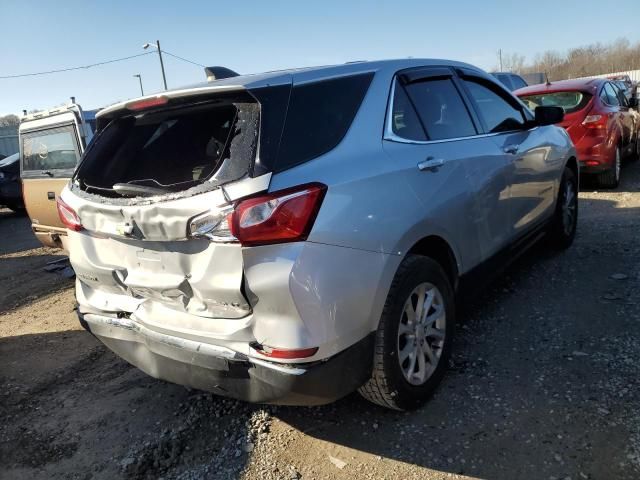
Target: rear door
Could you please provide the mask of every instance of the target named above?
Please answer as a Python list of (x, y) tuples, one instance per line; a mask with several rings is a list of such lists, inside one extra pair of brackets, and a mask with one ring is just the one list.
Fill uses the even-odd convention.
[(393, 96), (388, 114), (384, 148), (405, 172), (408, 183), (424, 208), (426, 229), (440, 229), (445, 238), (453, 238), (464, 264), (472, 266), (489, 257), (507, 243), (509, 231), (509, 216), (507, 200), (507, 175), (504, 157), (491, 140), (478, 134), (477, 120), (460, 93), (453, 71), (447, 68), (425, 68), (401, 72), (394, 81)]
[[(25, 129), (20, 131), (21, 165), (21, 176), (23, 184), (23, 194), (26, 208), (36, 233), (49, 227), (56, 229), (64, 228), (58, 217), (56, 206), (56, 199), (72, 175), (81, 155), (81, 149), (75, 123), (67, 123), (33, 130)], [(38, 237), (42, 240), (47, 240), (43, 237)]]
[(637, 113), (630, 108), (628, 100), (624, 92), (614, 83), (610, 83), (611, 87), (615, 90), (620, 107), (621, 122), (623, 127), (623, 146), (627, 151), (624, 153), (632, 153), (635, 148), (635, 140), (636, 136), (638, 117)]
[(601, 98), (605, 107), (608, 120), (608, 132), (616, 133), (620, 135), (620, 141), (624, 147), (629, 144), (631, 135), (631, 126), (623, 111), (617, 89), (609, 82), (604, 84), (601, 93)]
[(509, 194), (511, 233), (513, 239), (521, 236), (542, 222), (552, 211), (555, 197), (554, 184), (557, 178), (559, 155), (547, 139), (544, 130), (537, 127), (531, 128), (529, 122), (532, 118), (527, 110), (511, 95), (493, 81), (472, 73), (464, 73), (462, 81), (469, 96), (471, 98), (485, 131), (500, 150), (508, 166), (509, 176)]

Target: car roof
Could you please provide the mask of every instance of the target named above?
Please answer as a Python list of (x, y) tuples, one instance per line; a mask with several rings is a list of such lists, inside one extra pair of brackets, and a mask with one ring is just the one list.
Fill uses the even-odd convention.
[(519, 96), (524, 95), (529, 95), (565, 91), (579, 91), (591, 93), (593, 94), (601, 84), (607, 81), (606, 79), (598, 78), (589, 78), (585, 79), (576, 79), (552, 82), (547, 84), (542, 84), (534, 85), (522, 88), (515, 91), (514, 94)]
[(256, 88), (286, 84), (298, 84), (316, 81), (347, 75), (384, 70), (396, 71), (406, 68), (426, 66), (448, 66), (472, 69), (484, 73), (483, 71), (472, 65), (456, 61), (441, 59), (420, 59), (409, 58), (385, 60), (348, 62), (344, 64), (296, 68), (251, 74), (240, 75), (191, 85), (120, 102), (105, 108), (97, 113), (97, 118), (108, 116), (121, 109), (133, 101), (165, 95), (171, 98), (191, 95), (199, 92), (204, 94), (216, 91), (229, 91)]

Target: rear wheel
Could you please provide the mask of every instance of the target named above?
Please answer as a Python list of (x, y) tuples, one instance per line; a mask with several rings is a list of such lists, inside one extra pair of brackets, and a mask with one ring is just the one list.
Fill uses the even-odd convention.
[(617, 147), (615, 151), (615, 156), (613, 164), (611, 168), (604, 172), (598, 175), (598, 181), (599, 185), (605, 188), (615, 188), (619, 185), (621, 168), (621, 152), (620, 147)]
[(411, 255), (402, 262), (392, 284), (383, 312), (376, 337), (372, 378), (359, 389), (360, 394), (372, 402), (385, 407), (398, 410), (407, 410), (419, 407), (429, 398), (443, 377), (447, 367), (453, 340), (455, 318), (453, 289), (447, 276), (438, 263), (427, 257)]
[(561, 182), (552, 225), (549, 234), (550, 239), (553, 245), (561, 249), (567, 249), (573, 242), (576, 234), (578, 214), (578, 184), (576, 176), (571, 169), (565, 168)]

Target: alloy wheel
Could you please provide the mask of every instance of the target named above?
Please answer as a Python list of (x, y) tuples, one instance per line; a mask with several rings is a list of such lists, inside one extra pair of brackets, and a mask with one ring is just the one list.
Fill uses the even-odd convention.
[(436, 369), (442, 354), (445, 340), (446, 314), (443, 296), (437, 287), (430, 283), (422, 283), (415, 288), (405, 302), (399, 325), (397, 342), (398, 360), (405, 379), (411, 384), (418, 386), (424, 384), (430, 377)]

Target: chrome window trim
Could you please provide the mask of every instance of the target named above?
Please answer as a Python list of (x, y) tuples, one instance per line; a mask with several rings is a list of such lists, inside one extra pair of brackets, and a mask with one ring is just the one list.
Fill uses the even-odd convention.
[(540, 127), (537, 126), (526, 130), (514, 130), (502, 132), (486, 133), (479, 134), (462, 137), (457, 137), (435, 140), (414, 140), (405, 138), (398, 135), (393, 131), (392, 116), (393, 101), (395, 96), (395, 89), (397, 77), (397, 74), (393, 76), (389, 98), (387, 104), (385, 127), (383, 138), (383, 140), (398, 143), (421, 145), (437, 144), (442, 143), (454, 142), (471, 139), (491, 137), (510, 134), (527, 131), (533, 131)]

